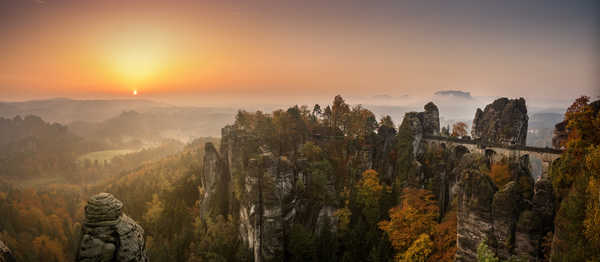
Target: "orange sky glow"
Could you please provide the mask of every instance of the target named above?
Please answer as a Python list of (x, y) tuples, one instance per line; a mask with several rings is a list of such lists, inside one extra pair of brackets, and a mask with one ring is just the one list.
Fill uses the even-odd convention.
[[(475, 95), (546, 96), (581, 94), (598, 95), (597, 58), (593, 51), (597, 41), (589, 24), (569, 24), (558, 28), (554, 17), (541, 17), (549, 21), (534, 21), (530, 27), (493, 21), (488, 25), (474, 25), (478, 21), (459, 21), (460, 14), (428, 18), (429, 7), (411, 7), (425, 12), (418, 15), (399, 15), (384, 8), (366, 10), (334, 1), (328, 6), (315, 5), (273, 4), (269, 1), (251, 2), (171, 1), (35, 1), (21, 0), (2, 4), (0, 32), (3, 36), (0, 51), (3, 57), (0, 61), (0, 100), (23, 99), (52, 96), (93, 97), (97, 96), (114, 97), (131, 95), (133, 90), (139, 90), (140, 94), (159, 97), (165, 94), (211, 94), (292, 95), (317, 92), (328, 96), (340, 93), (356, 95), (390, 94), (395, 96), (429, 94), (442, 89), (458, 89), (470, 91)], [(412, 13), (403, 6), (398, 12)]]

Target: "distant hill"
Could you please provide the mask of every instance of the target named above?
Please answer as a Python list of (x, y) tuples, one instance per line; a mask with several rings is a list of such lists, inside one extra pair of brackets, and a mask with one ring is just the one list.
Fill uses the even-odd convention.
[(34, 100), (18, 102), (0, 102), (0, 117), (11, 118), (18, 115), (24, 116), (29, 115), (35, 115), (41, 117), (46, 121), (66, 124), (75, 121), (102, 121), (120, 114), (124, 111), (134, 110), (140, 112), (144, 112), (153, 108), (169, 106), (168, 105), (152, 101), (146, 100), (115, 99), (107, 100), (78, 100), (63, 98), (56, 98), (45, 100)]
[(466, 92), (458, 90), (443, 90), (436, 92), (435, 95), (440, 96), (450, 96), (468, 99), (472, 99), (470, 92)]

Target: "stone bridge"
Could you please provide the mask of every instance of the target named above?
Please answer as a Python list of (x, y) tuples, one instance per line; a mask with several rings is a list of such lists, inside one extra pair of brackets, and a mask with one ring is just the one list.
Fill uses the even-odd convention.
[(516, 145), (506, 145), (500, 144), (482, 143), (478, 140), (463, 139), (454, 137), (450, 137), (430, 135), (423, 136), (423, 141), (429, 145), (437, 145), (450, 150), (457, 154), (472, 153), (479, 153), (487, 156), (493, 161), (497, 161), (504, 157), (513, 158), (519, 158), (526, 155), (539, 159), (542, 163), (542, 176), (547, 176), (549, 167), (551, 166), (552, 162), (559, 158), (563, 151), (561, 150), (550, 148), (544, 148)]

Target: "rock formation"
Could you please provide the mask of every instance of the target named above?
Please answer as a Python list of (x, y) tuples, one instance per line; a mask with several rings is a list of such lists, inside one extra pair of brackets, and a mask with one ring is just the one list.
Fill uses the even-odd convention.
[(9, 248), (0, 240), (0, 262), (12, 262), (16, 261)]
[(433, 102), (429, 102), (424, 106), (425, 112), (410, 112), (406, 113), (401, 124), (401, 128), (405, 128), (410, 129), (413, 140), (413, 152), (415, 156), (420, 153), (421, 149), (421, 141), (424, 135), (440, 135), (439, 111), (437, 107)]
[(521, 200), (518, 187), (518, 185), (513, 181), (507, 184), (499, 191), (495, 194), (492, 204), (493, 238), (496, 248), (496, 252), (499, 258), (503, 259), (507, 259), (511, 256), (512, 250), (512, 245), (514, 238), (515, 229), (520, 210), (520, 202)]
[(148, 261), (145, 250), (144, 233), (143, 229), (132, 219), (122, 212), (123, 203), (108, 193), (99, 193), (90, 198), (85, 208), (85, 219), (82, 229), (82, 234), (76, 258), (77, 261), (129, 261), (133, 262), (144, 261)]
[(478, 108), (476, 112), (472, 127), (472, 137), (486, 143), (492, 143), (512, 145), (525, 145), (528, 126), (528, 118), (526, 104), (524, 98), (515, 99), (501, 98), (496, 100), (491, 104), (487, 105), (483, 111)]
[(488, 175), (480, 171), (480, 167), (488, 164), (484, 156), (479, 154), (468, 153), (461, 159), (453, 172), (458, 175), (458, 180), (456, 194), (458, 206), (457, 223), (457, 246), (456, 261), (476, 261), (477, 248), (481, 242), (485, 240), (487, 244), (501, 260), (508, 260), (514, 257), (526, 258), (530, 261), (535, 261), (543, 257), (541, 253), (543, 237), (552, 230), (554, 209), (554, 200), (551, 182), (546, 179), (540, 179), (532, 186), (533, 182), (530, 173), (525, 168), (526, 158), (517, 159), (509, 159), (513, 176), (512, 180), (498, 190)]
[(458, 205), (457, 222), (457, 244), (456, 261), (476, 261), (478, 245), (484, 240), (488, 241), (493, 238), (493, 228), (492, 205), (494, 199), (494, 195), (497, 189), (488, 175), (484, 174), (479, 171), (479, 166), (485, 164), (485, 160), (476, 154), (465, 154), (454, 172), (459, 173), (459, 181), (457, 185), (457, 201)]
[(428, 102), (424, 107), (425, 111), (420, 113), (420, 117), (422, 121), (423, 125), (423, 131), (425, 135), (440, 135), (440, 130), (439, 111), (437, 106), (432, 102)]
[[(205, 153), (203, 161), (203, 167), (201, 177), (201, 184), (202, 190), (199, 197), (200, 201), (199, 206), (203, 215), (220, 214), (226, 216), (229, 208), (228, 204), (229, 196), (229, 174), (226, 169), (226, 167), (219, 154), (213, 144), (209, 142), (205, 146)], [(220, 197), (222, 201), (216, 201), (212, 200), (217, 196)]]
[[(553, 203), (552, 186), (547, 180), (540, 180), (534, 185), (529, 169), (528, 156), (506, 159), (512, 176), (506, 185), (497, 186), (489, 175), (490, 165), (507, 155), (489, 155), (473, 141), (468, 148), (462, 145), (451, 146), (452, 140), (445, 143), (432, 142), (439, 133), (439, 110), (433, 103), (427, 103), (424, 112), (407, 112), (397, 132), (392, 125), (382, 126), (369, 137), (370, 141), (352, 153), (348, 160), (350, 176), (358, 177), (364, 169), (373, 168), (380, 174), (382, 183), (392, 184), (402, 172), (405, 185), (431, 189), (439, 201), (441, 217), (457, 205), (457, 244), (456, 261), (476, 261), (478, 245), (483, 241), (503, 260), (519, 256), (535, 260), (541, 257), (541, 240), (552, 228)], [(211, 143), (207, 144), (201, 180), (202, 185), (200, 210), (211, 215), (217, 214), (230, 215), (239, 222), (242, 241), (254, 254), (254, 261), (280, 260), (286, 256), (285, 246), (289, 239), (292, 226), (299, 224), (307, 228), (336, 230), (334, 213), (340, 204), (324, 198), (318, 202), (303, 193), (313, 190), (322, 195), (337, 195), (331, 178), (315, 178), (311, 172), (328, 173), (311, 166), (319, 162), (311, 160), (301, 149), (304, 143), (311, 142), (316, 147), (327, 146), (343, 132), (334, 133), (329, 126), (321, 130), (317, 129), (295, 141), (286, 141), (286, 147), (272, 145), (262, 137), (264, 131), (252, 130), (255, 126), (236, 123), (222, 129), (221, 147), (218, 152)], [(473, 128), (473, 136), (485, 143), (521, 145), (525, 143), (528, 117), (524, 99), (511, 100), (502, 98), (487, 106), (484, 111), (478, 110)], [(318, 188), (310, 188), (320, 179)]]

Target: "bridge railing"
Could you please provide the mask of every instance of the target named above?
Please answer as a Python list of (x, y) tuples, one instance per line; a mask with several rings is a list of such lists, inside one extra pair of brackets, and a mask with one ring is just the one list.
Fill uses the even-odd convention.
[(451, 137), (431, 135), (424, 135), (423, 138), (425, 139), (443, 141), (466, 144), (476, 145), (480, 148), (485, 148), (494, 147), (507, 149), (514, 150), (526, 151), (542, 153), (561, 154), (563, 153), (563, 150), (553, 148), (545, 147), (544, 148), (519, 145), (509, 145), (493, 143), (481, 141), (480, 139), (464, 139), (455, 137)]

